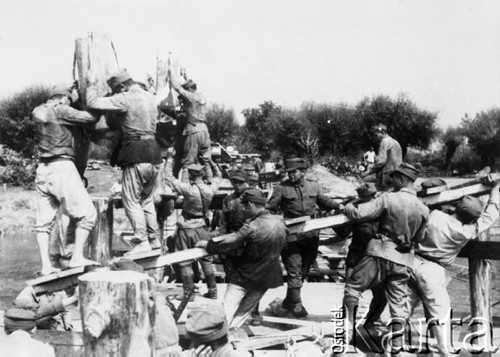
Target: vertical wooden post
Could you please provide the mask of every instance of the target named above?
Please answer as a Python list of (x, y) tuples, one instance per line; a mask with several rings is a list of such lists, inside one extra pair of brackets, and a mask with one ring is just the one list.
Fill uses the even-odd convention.
[[(479, 257), (469, 257), (469, 276), (470, 288), (471, 312), (472, 318), (481, 317), (485, 319), (489, 322), (492, 322), (492, 316), (490, 298), (491, 266), (488, 260), (482, 259)], [(492, 342), (489, 336), (485, 336), (474, 341), (477, 348), (481, 348), (483, 346), (491, 347)], [(488, 240), (488, 234), (485, 233), (478, 237), (478, 241), (483, 241)], [(474, 333), (475, 332), (485, 327), (480, 324), (472, 327)], [(482, 356), (490, 356), (491, 354), (483, 351)]]
[(102, 266), (106, 266), (111, 257), (111, 244), (113, 232), (113, 212), (112, 201), (111, 204), (109, 198), (93, 198), (93, 203), (97, 212), (97, 219), (94, 227), (89, 236), (90, 255), (90, 259), (99, 262)]
[(85, 347), (85, 356), (90, 357), (111, 356), (134, 357), (146, 357), (154, 356), (155, 348), (154, 331), (156, 312), (153, 296), (153, 282), (146, 274), (130, 271), (97, 271), (82, 275), (79, 279), (79, 298)]

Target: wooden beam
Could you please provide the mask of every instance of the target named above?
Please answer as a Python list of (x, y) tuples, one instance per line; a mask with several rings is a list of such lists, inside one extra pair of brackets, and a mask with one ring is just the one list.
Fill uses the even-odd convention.
[(459, 200), (467, 195), (478, 196), (482, 195), (487, 194), (491, 191), (491, 186), (485, 185), (480, 183), (474, 185), (468, 186), (461, 188), (448, 190), (437, 194), (425, 197), (420, 197), (421, 201), (427, 205), (431, 207), (436, 205), (448, 203)]
[(135, 261), (140, 265), (146, 270), (159, 268), (181, 262), (194, 259), (198, 259), (202, 257), (210, 255), (205, 249), (199, 248), (190, 249), (159, 256), (155, 259), (140, 260)]
[(463, 247), (458, 256), (461, 257), (486, 259), (491, 260), (500, 260), (500, 242), (496, 241), (470, 241), (467, 245)]
[(86, 271), (85, 266), (82, 266), (47, 275), (34, 279), (25, 282), (32, 287), (37, 295), (52, 292), (59, 291), (74, 285), (78, 285), (78, 277)]

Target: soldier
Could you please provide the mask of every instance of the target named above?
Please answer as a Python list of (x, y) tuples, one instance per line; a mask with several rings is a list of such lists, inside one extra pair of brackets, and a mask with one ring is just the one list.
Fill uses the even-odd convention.
[[(354, 270), (365, 255), (369, 241), (374, 238), (378, 230), (378, 220), (361, 222), (334, 229), (340, 236), (347, 237), (349, 233), (352, 233), (352, 239), (345, 262), (346, 270), (345, 281), (348, 286)], [(384, 309), (387, 303), (383, 286), (373, 286), (371, 289), (373, 297), (369, 308), (369, 312), (367, 320), (373, 325), (381, 325), (380, 316)], [(359, 198), (351, 203), (357, 206), (369, 202), (376, 198), (378, 193), (373, 183), (364, 183), (356, 189)]]
[(179, 98), (183, 105), (186, 115), (186, 126), (182, 134), (185, 138), (183, 150), (182, 163), (182, 177), (183, 182), (187, 182), (188, 175), (186, 174), (187, 166), (199, 162), (204, 168), (207, 182), (211, 182), (213, 175), (210, 165), (211, 149), (211, 143), (208, 130), (206, 123), (206, 100), (202, 94), (197, 90), (197, 85), (191, 78), (181, 85), (177, 81), (176, 76), (172, 76), (172, 83), (173, 87), (179, 94)]
[[(410, 284), (412, 296), (412, 309), (420, 299), (424, 306), (426, 321), (435, 320), (445, 321), (448, 317), (450, 307), (450, 299), (446, 287), (445, 269), (452, 264), (460, 251), (469, 241), (477, 238), (483, 232), (490, 228), (499, 217), (499, 189), (500, 185), (498, 174), (490, 174), (487, 179), (489, 183), (493, 185), (488, 202), (484, 208), (482, 202), (476, 197), (466, 196), (459, 202), (454, 213), (450, 215), (438, 210), (434, 210), (430, 213), (423, 241), (418, 243), (415, 251), (416, 259)], [(435, 329), (439, 349), (441, 353), (446, 352), (441, 329)]]
[[(409, 316), (407, 305), (408, 293), (408, 283), (415, 258), (413, 253), (415, 245), (423, 239), (425, 227), (428, 218), (429, 210), (417, 197), (413, 184), (417, 177), (419, 171), (411, 165), (403, 163), (391, 173), (395, 192), (387, 192), (375, 199), (357, 207), (351, 204), (345, 205), (345, 215), (354, 222), (379, 220), (379, 226), (376, 238), (370, 239), (365, 255), (353, 270), (352, 274), (345, 287), (343, 304), (347, 309), (351, 322), (355, 320), (354, 314), (361, 295), (365, 290), (384, 284), (394, 331), (401, 330)], [(396, 353), (402, 346), (401, 337), (397, 337), (392, 341), (392, 347)]]
[(115, 120), (118, 120), (121, 134), (121, 144), (118, 148), (117, 165), (122, 168), (122, 197), (124, 209), (132, 225), (134, 232), (134, 237), (131, 242), (135, 245), (129, 253), (130, 254), (162, 248), (159, 239), (159, 231), (153, 197), (156, 180), (162, 161), (160, 148), (155, 138), (158, 111), (155, 98), (153, 94), (141, 88), (132, 78), (125, 69), (121, 69), (110, 77), (107, 82), (113, 93), (110, 97), (98, 97), (95, 77), (92, 73), (88, 74), (88, 87), (86, 95), (88, 107), (95, 110), (115, 114)]
[(37, 168), (35, 181), (38, 193), (37, 213), (35, 229), (42, 263), (41, 275), (46, 275), (58, 271), (51, 263), (49, 253), (49, 237), (53, 228), (58, 209), (60, 208), (76, 223), (75, 238), (75, 244), (69, 264), (70, 268), (97, 263), (84, 258), (83, 253), (85, 242), (96, 221), (96, 211), (90, 197), (85, 188), (74, 162), (75, 152), (73, 146), (72, 127), (93, 124), (98, 120), (87, 112), (77, 110), (71, 107), (70, 92), (61, 88), (53, 90), (47, 102), (35, 108), (33, 112), (38, 140), (39, 163)]
[(229, 327), (240, 327), (250, 315), (262, 297), (268, 289), (283, 285), (283, 276), (279, 257), (287, 236), (287, 230), (281, 217), (270, 214), (265, 208), (266, 198), (260, 189), (250, 188), (243, 193), (241, 199), (244, 216), (248, 221), (235, 233), (220, 241), (201, 241), (197, 243), (197, 247), (205, 248), (210, 253), (224, 253), (233, 252), (239, 249), (242, 250), (232, 262), (231, 270), (228, 274), (229, 281), (223, 303)]
[[(198, 164), (192, 164), (187, 167), (190, 183), (185, 183), (173, 177), (172, 172), (171, 163), (167, 160), (166, 178), (166, 182), (174, 191), (183, 196), (183, 201), (182, 214), (178, 217), (175, 241), (175, 250), (179, 251), (194, 248), (196, 243), (201, 240), (206, 242), (210, 237), (207, 224), (206, 215), (215, 192), (217, 189), (217, 185), (207, 185), (203, 180), (203, 166)], [(217, 299), (217, 290), (215, 274), (211, 257), (204, 257), (199, 260), (205, 276), (208, 292), (202, 296), (209, 298)], [(176, 297), (180, 301), (187, 295), (194, 290), (194, 274), (191, 261), (179, 262), (183, 284), (183, 294)], [(192, 294), (189, 301), (194, 301), (194, 297)]]
[(380, 143), (378, 151), (378, 154), (375, 159), (375, 162), (371, 170), (367, 173), (371, 173), (375, 172), (377, 175), (377, 188), (382, 191), (385, 191), (391, 188), (391, 179), (390, 175), (393, 170), (403, 162), (401, 145), (387, 133), (387, 127), (383, 124), (377, 124), (372, 130), (372, 132)]
[[(290, 219), (305, 216), (314, 216), (317, 212), (316, 204), (322, 209), (330, 211), (339, 207), (338, 203), (333, 199), (326, 197), (322, 192), (317, 182), (305, 177), (307, 167), (304, 159), (297, 158), (286, 160), (286, 170), (289, 177), (275, 187), (267, 205), (268, 209), (272, 212), (282, 211), (285, 219)], [(282, 252), (282, 259), (287, 272), (287, 293), (282, 305), (284, 309), (289, 310), (295, 317), (305, 317), (308, 313), (302, 304), (300, 292), (303, 282), (316, 258), (319, 244), (319, 231), (313, 231), (305, 233), (287, 236), (287, 243)]]

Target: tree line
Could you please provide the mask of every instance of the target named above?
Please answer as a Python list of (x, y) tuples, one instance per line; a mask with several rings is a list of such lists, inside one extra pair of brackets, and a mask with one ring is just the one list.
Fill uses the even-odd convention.
[[(472, 170), (488, 166), (498, 170), (500, 151), (500, 108), (495, 108), (481, 112), (472, 117), (465, 115), (457, 126), (442, 130), (437, 126), (437, 113), (419, 108), (404, 94), (394, 98), (383, 95), (362, 98), (356, 105), (306, 102), (297, 108), (281, 106), (272, 101), (265, 101), (256, 107), (244, 109), (242, 113), (245, 120), (242, 126), (238, 124), (233, 110), (221, 104), (210, 104), (207, 110), (207, 122), (212, 140), (224, 146), (233, 145), (242, 153), (260, 153), (265, 160), (273, 160), (278, 157), (299, 156), (305, 157), (312, 163), (327, 157), (336, 160), (356, 160), (371, 146), (378, 148), (369, 132), (376, 123), (385, 123), (391, 136), (399, 141), (405, 154), (409, 149), (425, 150), (438, 139), (444, 144), (437, 162), (441, 169), (453, 170), (453, 158), (465, 139), (473, 152), (463, 158), (470, 162), (456, 164)], [(36, 145), (35, 130), (31, 115), (33, 108), (47, 100), (50, 91), (48, 87), (41, 85), (34, 85), (0, 101), (0, 144), (27, 159), (36, 156)], [(109, 153), (109, 140), (104, 140), (102, 135), (95, 135), (90, 157), (104, 159)], [(10, 178), (0, 176), (2, 182), (14, 182)], [(4, 157), (0, 162), (0, 166), (8, 165)], [(432, 161), (424, 155), (419, 158)]]

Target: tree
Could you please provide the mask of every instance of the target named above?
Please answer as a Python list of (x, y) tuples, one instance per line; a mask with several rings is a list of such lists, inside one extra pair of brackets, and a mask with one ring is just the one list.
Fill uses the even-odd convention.
[(441, 140), (443, 141), (445, 148), (445, 169), (448, 175), (451, 170), (452, 159), (457, 149), (464, 140), (463, 129), (460, 127), (449, 127), (444, 133)]
[(462, 128), (465, 135), (469, 138), (469, 142), (481, 159), (481, 166), (496, 166), (496, 160), (500, 155), (500, 109), (496, 108), (485, 112), (481, 112), (474, 117), (473, 119), (466, 117), (462, 119)]
[(274, 133), (276, 118), (281, 112), (281, 108), (271, 101), (266, 101), (257, 108), (248, 108), (243, 110), (243, 114), (245, 118), (245, 123), (243, 126), (240, 138), (247, 146), (252, 148), (252, 152), (258, 153), (262, 154), (263, 158), (267, 159), (275, 145), (274, 140)]
[(238, 133), (240, 128), (236, 121), (233, 109), (227, 109), (224, 105), (212, 104), (208, 109), (206, 113), (207, 124), (212, 142), (217, 142), (224, 146), (233, 145), (236, 143)]
[(48, 98), (50, 92), (49, 88), (41, 85), (36, 85), (27, 88), (20, 92), (0, 101), (0, 143), (26, 156), (33, 156), (36, 150), (35, 125), (31, 117), (32, 110), (37, 106), (45, 102)]
[(371, 99), (365, 97), (357, 106), (358, 114), (361, 119), (359, 123), (363, 125), (357, 129), (357, 136), (367, 141), (372, 140), (370, 133), (371, 128), (378, 123), (382, 123), (387, 126), (389, 134), (399, 142), (405, 154), (408, 147), (411, 146), (416, 148), (425, 149), (429, 146), (433, 139), (439, 132), (436, 124), (437, 114), (429, 111), (420, 109), (409, 99), (404, 95), (399, 95), (397, 99), (393, 100), (387, 96), (380, 95)]

